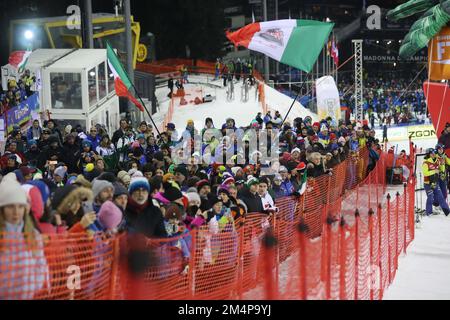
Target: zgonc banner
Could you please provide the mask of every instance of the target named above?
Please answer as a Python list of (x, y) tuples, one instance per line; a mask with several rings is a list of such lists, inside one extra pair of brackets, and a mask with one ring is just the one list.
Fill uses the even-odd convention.
[(326, 76), (316, 80), (317, 106), (317, 111), (319, 119), (324, 119), (330, 116), (337, 122), (341, 119), (341, 107), (339, 93), (335, 82), (332, 76)]

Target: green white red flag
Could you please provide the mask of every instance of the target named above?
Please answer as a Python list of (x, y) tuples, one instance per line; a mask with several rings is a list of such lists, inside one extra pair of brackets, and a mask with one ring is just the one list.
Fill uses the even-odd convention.
[(115, 81), (115, 89), (117, 96), (122, 97), (128, 98), (129, 100), (133, 102), (140, 111), (144, 112), (144, 108), (140, 102), (131, 94), (131, 90), (133, 86), (131, 81), (128, 75), (116, 54), (113, 49), (108, 42), (107, 47), (107, 54), (108, 64), (114, 77)]
[(229, 40), (236, 46), (242, 46), (254, 51), (260, 52), (280, 62), (301, 70), (307, 72), (311, 71), (323, 47), (327, 41), (334, 25), (333, 23), (329, 23), (311, 20), (303, 20), (287, 19), (285, 20), (280, 20), (256, 23), (248, 25), (234, 32), (227, 32), (226, 34)]
[(10, 54), (9, 59), (9, 64), (17, 68), (20, 73), (24, 71), (29, 58), (32, 53), (32, 51), (15, 51)]

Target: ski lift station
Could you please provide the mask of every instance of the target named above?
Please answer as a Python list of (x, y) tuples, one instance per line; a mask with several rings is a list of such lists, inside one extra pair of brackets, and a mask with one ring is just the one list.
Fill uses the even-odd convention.
[[(114, 89), (114, 78), (108, 66), (107, 59), (107, 51), (103, 49), (37, 49), (30, 55), (26, 68), (36, 79), (34, 91), (39, 95), (40, 108), (39, 112), (41, 120), (50, 118), (56, 120), (61, 128), (68, 124), (74, 126), (80, 124), (84, 129), (88, 130), (96, 124), (103, 124), (109, 132), (113, 132), (120, 118), (119, 111), (119, 100)], [(9, 80), (14, 79), (18, 80), (20, 76), (15, 67), (8, 64), (2, 67), (2, 85), (5, 89)]]

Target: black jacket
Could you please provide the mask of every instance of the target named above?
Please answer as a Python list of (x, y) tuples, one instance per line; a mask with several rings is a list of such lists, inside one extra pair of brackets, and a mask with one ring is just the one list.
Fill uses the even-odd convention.
[(243, 189), (239, 198), (246, 204), (248, 213), (265, 213), (262, 202), (261, 197), (256, 193), (257, 194), (252, 194), (248, 188), (244, 188), (246, 189)]
[(167, 237), (167, 233), (164, 224), (164, 219), (162, 213), (160, 209), (153, 205), (153, 204), (150, 198), (146, 205), (143, 209), (130, 198), (125, 212), (125, 216), (126, 226), (127, 230), (133, 232), (142, 234), (150, 238), (163, 238)]
[(122, 138), (125, 134), (125, 133), (120, 127), (119, 129), (115, 131), (111, 140), (111, 142), (115, 145), (113, 146), (117, 146), (117, 143), (121, 137)]
[(77, 164), (80, 158), (81, 154), (80, 146), (76, 144), (71, 145), (67, 143), (65, 143), (63, 147), (64, 155), (64, 163), (67, 165), (69, 174), (70, 173), (81, 173), (78, 167), (77, 168)]

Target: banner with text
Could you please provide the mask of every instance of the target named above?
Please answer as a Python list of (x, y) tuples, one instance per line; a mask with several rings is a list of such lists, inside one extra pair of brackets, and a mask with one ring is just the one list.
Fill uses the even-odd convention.
[(329, 76), (325, 76), (316, 80), (317, 104), (317, 111), (319, 119), (324, 119), (330, 116), (337, 122), (341, 119), (341, 107), (339, 93), (335, 82), (333, 77)]

